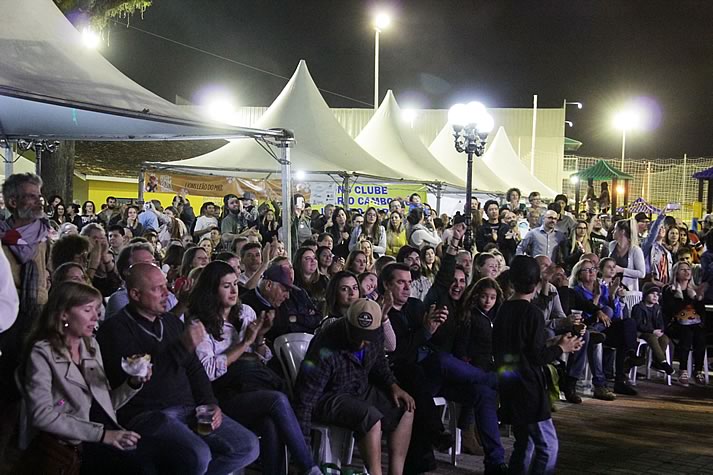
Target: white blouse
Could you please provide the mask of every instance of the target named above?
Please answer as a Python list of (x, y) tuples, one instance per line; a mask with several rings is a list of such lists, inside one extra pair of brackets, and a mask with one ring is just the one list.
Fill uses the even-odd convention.
[[(222, 340), (218, 341), (206, 332), (206, 335), (196, 349), (196, 353), (202, 364), (210, 380), (213, 381), (227, 373), (228, 367), (226, 351), (244, 341), (247, 326), (258, 318), (255, 312), (249, 305), (241, 304), (240, 315), (239, 314), (242, 324), (239, 330), (232, 324), (228, 322), (224, 322), (221, 334)], [(273, 355), (268, 347), (265, 356), (255, 353), (259, 358), (265, 362), (270, 360)], [(254, 352), (254, 347), (249, 347), (245, 352)]]

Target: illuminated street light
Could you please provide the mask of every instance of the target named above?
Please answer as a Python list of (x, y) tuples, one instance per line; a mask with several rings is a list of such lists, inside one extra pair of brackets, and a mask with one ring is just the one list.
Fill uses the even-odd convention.
[(577, 185), (575, 184), (579, 183), (579, 177), (575, 175), (572, 175), (570, 178), (570, 183), (574, 185)]
[(374, 69), (375, 73), (374, 80), (374, 110), (378, 109), (379, 99), (379, 40), (381, 31), (387, 28), (391, 24), (391, 19), (389, 15), (383, 12), (376, 15), (374, 20), (375, 40), (375, 64)]
[(212, 121), (227, 123), (231, 123), (235, 120), (236, 110), (233, 99), (230, 95), (223, 93), (218, 93), (208, 98), (205, 102), (203, 107), (205, 116)]
[(642, 125), (642, 117), (639, 110), (630, 106), (620, 111), (614, 115), (613, 122), (614, 127), (622, 131), (622, 142), (621, 165), (622, 173), (624, 170), (626, 143), (626, 139), (627, 131), (632, 130), (640, 129)]
[(576, 105), (578, 109), (582, 110), (583, 106), (584, 105), (580, 102), (570, 102), (565, 100), (564, 103), (565, 109), (567, 105)]
[(295, 174), (295, 177), (297, 181), (304, 181), (306, 176), (305, 172), (301, 170), (297, 170)]
[(472, 213), (471, 207), (473, 154), (480, 157), (484, 153), (487, 136), (494, 126), (494, 120), (487, 111), (484, 105), (478, 102), (471, 102), (467, 104), (457, 104), (451, 107), (448, 114), (448, 120), (453, 129), (454, 145), (458, 153), (467, 153), (466, 197), (465, 206), (465, 221), (466, 229), (464, 245), (467, 250), (472, 251), (472, 229), (471, 225)]
[(85, 47), (89, 49), (97, 49), (101, 42), (101, 36), (90, 27), (87, 26), (82, 29), (82, 42)]
[(625, 187), (621, 185), (619, 185), (616, 187), (616, 191), (619, 195), (623, 195), (625, 191)]
[(566, 125), (570, 127), (570, 128), (573, 127), (573, 122), (568, 120), (566, 120), (564, 121)]

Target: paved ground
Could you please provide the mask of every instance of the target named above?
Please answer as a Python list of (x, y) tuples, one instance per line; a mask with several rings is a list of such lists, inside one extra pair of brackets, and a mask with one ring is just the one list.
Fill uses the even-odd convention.
[[(636, 397), (619, 397), (615, 402), (605, 402), (586, 398), (581, 406), (558, 402), (554, 417), (560, 441), (559, 474), (713, 474), (713, 386), (683, 388), (679, 386), (666, 386), (658, 381), (640, 381), (638, 387), (640, 394)], [(438, 454), (439, 466), (435, 473), (451, 475), (482, 473), (482, 457), (459, 455), (457, 468), (450, 465), (448, 454)], [(512, 447), (512, 438), (503, 440), (508, 457)], [(7, 465), (0, 464), (0, 473), (6, 473)]]
[[(639, 395), (635, 397), (620, 396), (613, 403), (586, 398), (581, 406), (558, 402), (554, 418), (560, 441), (559, 474), (713, 474), (713, 387), (694, 387), (666, 386), (659, 381), (638, 383)], [(459, 456), (459, 467), (452, 467), (446, 454), (439, 454), (438, 474), (482, 473), (482, 458), (468, 455)], [(512, 446), (512, 438), (504, 441), (508, 457)]]

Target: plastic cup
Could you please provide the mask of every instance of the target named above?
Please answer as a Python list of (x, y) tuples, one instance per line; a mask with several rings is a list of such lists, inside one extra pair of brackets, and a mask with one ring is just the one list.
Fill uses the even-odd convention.
[(215, 406), (209, 405), (202, 405), (196, 407), (196, 411), (197, 427), (196, 432), (200, 435), (209, 435), (212, 431), (212, 423), (216, 410)]

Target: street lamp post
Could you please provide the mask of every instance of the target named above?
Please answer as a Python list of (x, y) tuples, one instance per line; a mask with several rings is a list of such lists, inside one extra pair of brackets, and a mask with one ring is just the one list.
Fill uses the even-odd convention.
[(622, 131), (621, 171), (624, 171), (626, 147), (626, 141), (627, 131), (639, 128), (641, 124), (641, 117), (639, 113), (636, 109), (630, 107), (617, 113), (614, 117), (614, 126)]
[(454, 145), (458, 153), (467, 153), (465, 220), (466, 230), (465, 234), (464, 245), (467, 250), (471, 251), (473, 242), (472, 227), (471, 223), (472, 219), (471, 201), (472, 195), (472, 177), (473, 155), (482, 156), (484, 152), (487, 137), (494, 124), (493, 118), (487, 112), (485, 106), (478, 102), (472, 102), (466, 105), (462, 104), (456, 104), (449, 110), (448, 119), (453, 129)]
[(378, 109), (379, 101), (379, 40), (381, 31), (389, 26), (391, 21), (390, 17), (385, 12), (377, 15), (374, 22), (375, 38), (375, 43), (374, 86), (374, 110)]

